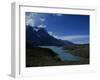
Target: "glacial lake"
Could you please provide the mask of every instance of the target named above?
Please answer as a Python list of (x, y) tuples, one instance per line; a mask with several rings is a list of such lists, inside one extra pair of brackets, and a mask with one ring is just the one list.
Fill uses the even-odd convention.
[(55, 52), (57, 55), (58, 53), (58, 57), (63, 61), (78, 61), (82, 58), (77, 56), (70, 54), (72, 53), (66, 52), (69, 50), (63, 50), (62, 47), (52, 46), (39, 46), (42, 48), (48, 48)]

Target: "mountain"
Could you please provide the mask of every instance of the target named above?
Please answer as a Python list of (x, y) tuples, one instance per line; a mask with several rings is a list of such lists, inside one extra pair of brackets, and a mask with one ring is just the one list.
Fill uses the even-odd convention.
[(74, 44), (72, 43), (71, 42), (66, 40), (66, 41), (54, 38), (53, 36), (49, 35), (49, 34), (45, 28), (34, 26), (34, 27), (27, 25), (26, 28), (26, 41), (27, 45), (32, 46), (62, 46), (66, 45), (70, 45)]

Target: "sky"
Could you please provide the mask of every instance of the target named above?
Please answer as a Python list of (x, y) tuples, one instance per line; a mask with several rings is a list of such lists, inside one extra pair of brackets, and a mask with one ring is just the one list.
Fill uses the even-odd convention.
[(64, 40), (68, 40), (74, 43), (79, 44), (85, 44), (89, 43), (89, 15), (82, 15), (68, 14), (50, 13), (38, 13), (30, 12), (26, 12), (25, 17), (26, 17), (25, 21), (26, 20), (25, 22), (27, 22), (24, 24), (29, 25), (34, 27), (35, 26), (46, 28), (46, 29), (50, 35), (54, 36), (56, 38)]

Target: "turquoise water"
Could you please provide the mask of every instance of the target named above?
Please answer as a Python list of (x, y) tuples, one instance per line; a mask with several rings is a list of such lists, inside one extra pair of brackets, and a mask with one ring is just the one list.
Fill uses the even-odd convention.
[(70, 61), (79, 61), (81, 58), (77, 56), (70, 54), (72, 53), (67, 52), (67, 49), (66, 51), (61, 48), (63, 47), (51, 46), (39, 46), (42, 48), (48, 48), (52, 50), (53, 51), (58, 54), (58, 57), (63, 61), (67, 61), (65, 60)]

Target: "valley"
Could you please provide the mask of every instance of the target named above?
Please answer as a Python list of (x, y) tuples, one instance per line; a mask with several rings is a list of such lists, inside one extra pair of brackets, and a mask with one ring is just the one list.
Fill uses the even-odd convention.
[[(82, 57), (83, 53), (85, 54), (88, 53), (88, 49), (87, 51), (82, 51), (82, 50), (81, 48), (79, 52), (78, 50), (78, 53), (82, 53), (80, 55), (76, 52), (71, 50), (72, 47), (68, 47), (71, 49), (65, 49), (65, 47), (51, 46), (41, 46), (37, 47), (27, 48), (26, 53), (26, 57), (27, 55), (26, 60), (26, 67), (30, 67), (43, 66), (50, 66), (65, 65), (74, 65), (85, 64), (89, 64), (89, 58), (83, 56)], [(77, 50), (77, 48), (75, 49), (74, 47), (74, 50)]]

